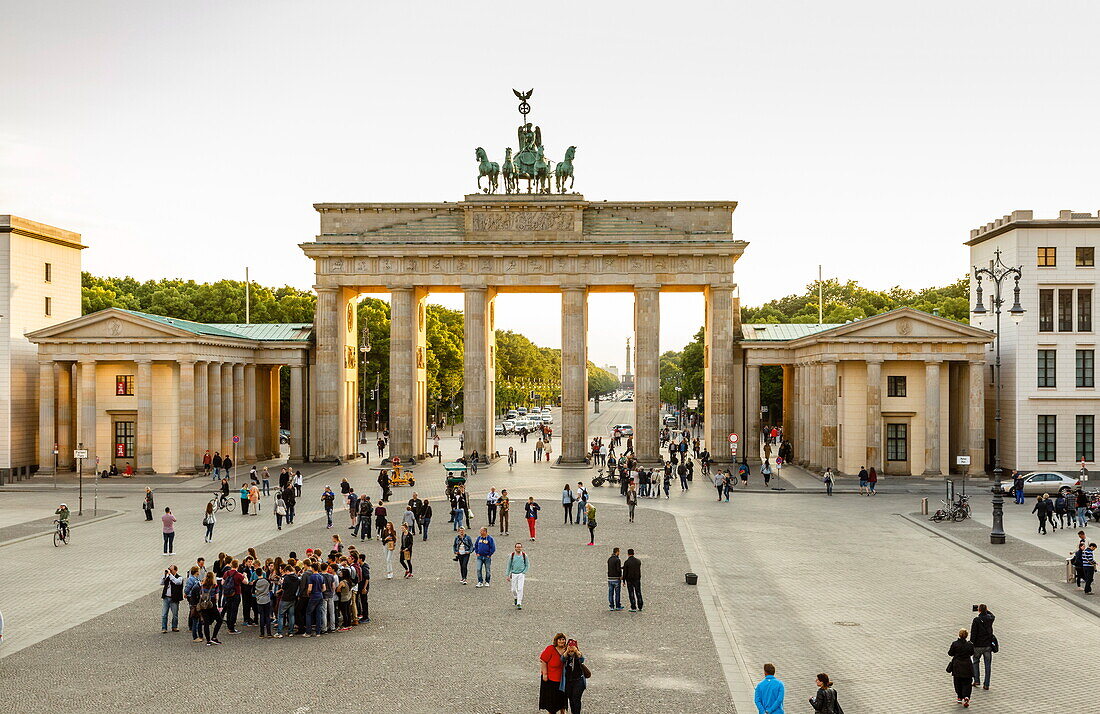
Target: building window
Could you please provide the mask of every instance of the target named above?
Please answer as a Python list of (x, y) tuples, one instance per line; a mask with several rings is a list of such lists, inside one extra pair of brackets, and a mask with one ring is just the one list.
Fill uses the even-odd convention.
[(1051, 289), (1040, 289), (1039, 294), (1039, 332), (1053, 332), (1054, 328), (1054, 291)]
[(135, 438), (135, 422), (131, 421), (118, 421), (114, 423), (115, 429), (115, 449), (114, 454), (116, 458), (133, 458), (134, 454)]
[(1058, 332), (1073, 332), (1073, 289), (1058, 289)]
[(134, 396), (134, 375), (116, 375), (116, 396)]
[(48, 262), (44, 264), (44, 281), (48, 283), (52, 281), (52, 264)]
[(1095, 415), (1076, 415), (1076, 461), (1094, 461)]
[(1094, 267), (1094, 257), (1095, 247), (1076, 247), (1076, 267)]
[(45, 316), (52, 316), (52, 297), (45, 297), (44, 302), (44, 312)]
[(1056, 267), (1056, 247), (1037, 247), (1037, 267)]
[(886, 459), (889, 461), (908, 461), (907, 436), (907, 424), (892, 424), (888, 423), (886, 426), (887, 430), (887, 437), (886, 442), (887, 452)]
[(1078, 289), (1077, 294), (1077, 330), (1083, 332), (1092, 332), (1092, 289)]
[(1056, 460), (1056, 415), (1039, 415), (1037, 429), (1037, 460), (1040, 462), (1052, 462)]
[(906, 376), (887, 376), (887, 397), (906, 397), (907, 388), (906, 385)]
[(1080, 349), (1076, 351), (1075, 370), (1077, 387), (1094, 387), (1094, 350), (1090, 349)]
[(1037, 363), (1037, 386), (1041, 388), (1052, 388), (1056, 387), (1056, 350), (1050, 349), (1040, 349), (1037, 353), (1038, 360)]

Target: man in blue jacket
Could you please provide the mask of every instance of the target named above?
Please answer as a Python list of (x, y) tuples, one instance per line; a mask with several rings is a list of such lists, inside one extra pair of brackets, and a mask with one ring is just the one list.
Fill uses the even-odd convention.
[(764, 665), (764, 679), (756, 685), (754, 700), (759, 714), (785, 714), (783, 706), (785, 687), (784, 683), (775, 677), (775, 664), (768, 663)]
[(475, 542), (473, 550), (477, 556), (477, 572), (478, 582), (476, 587), (489, 587), (491, 578), (491, 560), (492, 556), (495, 552), (495, 540), (489, 535), (486, 527), (481, 527), (479, 536)]

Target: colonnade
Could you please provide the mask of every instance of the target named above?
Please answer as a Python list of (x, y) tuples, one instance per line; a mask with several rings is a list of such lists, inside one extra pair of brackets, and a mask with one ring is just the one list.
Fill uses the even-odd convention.
[[(354, 305), (359, 291), (348, 288), (319, 287), (315, 328), (317, 348), (314, 418), (316, 437), (312, 456), (316, 461), (343, 458), (356, 453), (357, 329)], [(418, 457), (427, 452), (426, 342), (424, 316), (428, 289), (421, 287), (391, 287), (389, 419), (390, 453), (401, 458)], [(741, 422), (734, 405), (740, 398), (740, 355), (735, 344), (741, 333), (738, 298), (732, 283), (703, 287), (706, 302), (705, 393), (706, 414), (704, 439), (717, 461), (729, 461), (726, 440)], [(462, 287), (465, 313), (464, 346), (464, 450), (488, 457), (494, 452), (496, 358), (494, 313), (498, 287), (479, 285)], [(588, 408), (587, 347), (589, 286), (580, 282), (557, 285), (562, 295), (561, 348), (562, 419), (554, 433), (561, 437), (557, 451), (563, 464), (583, 464), (589, 449)], [(635, 421), (635, 450), (643, 463), (659, 460), (660, 398), (660, 283), (633, 285), (636, 356)]]
[[(192, 473), (201, 468), (205, 451), (233, 453), (233, 436), (241, 437), (236, 449), (238, 465), (276, 458), (280, 453), (280, 365), (218, 360), (184, 359), (158, 359), (152, 356), (137, 356), (131, 359), (107, 359), (83, 358), (75, 361), (39, 359), (39, 471), (50, 473), (54, 463), (53, 444), (57, 444), (59, 468), (70, 468), (73, 451), (81, 442), (91, 458), (99, 457), (101, 470), (115, 459), (115, 443), (99, 443), (104, 423), (111, 442), (111, 426), (116, 420), (134, 421), (133, 464), (137, 473), (154, 473), (154, 464), (176, 464), (177, 473)], [(291, 461), (305, 459), (305, 366), (291, 365), (290, 400)], [(131, 394), (112, 393), (105, 391), (116, 384), (116, 372), (134, 364)], [(161, 422), (172, 415), (177, 434), (166, 434)], [(154, 451), (175, 443), (176, 455)]]

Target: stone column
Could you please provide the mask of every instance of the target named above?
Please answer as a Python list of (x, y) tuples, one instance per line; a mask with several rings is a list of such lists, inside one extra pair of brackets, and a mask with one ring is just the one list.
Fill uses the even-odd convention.
[(73, 411), (72, 407), (74, 391), (73, 368), (70, 362), (55, 362), (55, 384), (58, 397), (57, 402), (57, 442), (59, 446), (58, 463), (61, 470), (69, 470), (72, 465), (72, 453), (74, 448), (73, 429)]
[(659, 434), (661, 426), (660, 395), (660, 346), (659, 341), (660, 319), (660, 288), (656, 285), (635, 286), (634, 295), (635, 361), (635, 431), (634, 446), (637, 457), (642, 463), (656, 464), (661, 461)]
[(303, 448), (305, 443), (304, 407), (305, 403), (304, 388), (304, 367), (293, 364), (290, 368), (289, 422), (290, 440), (290, 451), (289, 460), (293, 462), (302, 462), (305, 456)]
[(559, 442), (561, 463), (584, 463), (587, 447), (587, 399), (588, 389), (587, 366), (587, 286), (562, 286), (562, 345), (561, 360), (562, 382), (562, 428)]
[(795, 412), (795, 437), (793, 441), (795, 463), (801, 465), (805, 463), (806, 457), (806, 437), (805, 422), (807, 409), (805, 403), (807, 391), (805, 365), (796, 362), (795, 369), (796, 397)]
[(879, 473), (883, 472), (882, 445), (881, 387), (882, 381), (882, 358), (869, 357), (866, 361), (866, 429), (865, 438), (866, 442), (865, 461), (866, 468), (874, 467)]
[(195, 376), (195, 466), (200, 468), (206, 451), (210, 448), (212, 456), (212, 449), (208, 439), (209, 433), (209, 399), (208, 362), (201, 361), (196, 363)]
[(195, 451), (195, 360), (178, 360), (179, 382), (178, 410), (179, 426), (179, 463), (177, 469), (178, 473), (187, 474), (195, 473), (194, 455)]
[(811, 470), (821, 470), (821, 391), (820, 366), (817, 362), (810, 362), (807, 366), (809, 388), (808, 393), (807, 442), (807, 467)]
[(208, 413), (208, 434), (207, 441), (212, 452), (216, 451), (224, 457), (227, 446), (223, 434), (222, 416), (223, 408), (222, 399), (223, 389), (222, 362), (211, 362), (208, 367), (209, 406)]
[(704, 359), (707, 375), (704, 398), (705, 414), (705, 444), (717, 463), (729, 463), (730, 453), (724, 445), (728, 443), (728, 435), (735, 432), (734, 368), (735, 358), (734, 353), (735, 345), (740, 336), (740, 320), (733, 285), (712, 285), (705, 288), (706, 312)]
[[(357, 384), (356, 314), (353, 306), (349, 304), (355, 294), (346, 288), (317, 288), (317, 301), (315, 311), (316, 367), (316, 399), (311, 401), (312, 417), (316, 432), (316, 442), (311, 445), (313, 459), (329, 461), (346, 458), (355, 450), (354, 439), (348, 440), (354, 430), (355, 402), (349, 400), (348, 382)], [(391, 352), (394, 347), (391, 336)]]
[(137, 359), (136, 363), (135, 390), (137, 413), (135, 428), (135, 471), (139, 474), (148, 474), (153, 473), (153, 417), (152, 408), (153, 388), (152, 361), (148, 359)]
[(941, 475), (940, 462), (941, 458), (940, 443), (940, 407), (941, 403), (940, 394), (941, 388), (940, 381), (940, 362), (936, 360), (925, 361), (925, 404), (924, 419), (925, 441), (925, 476), (936, 476)]
[(231, 455), (235, 461), (236, 455), (233, 451), (232, 437), (235, 433), (235, 416), (236, 410), (235, 406), (236, 396), (235, 390), (234, 363), (224, 362), (221, 369), (222, 389), (222, 436), (221, 441), (223, 448), (223, 457), (227, 454)]
[(89, 457), (84, 463), (93, 471), (95, 467), (96, 447), (96, 422), (98, 415), (96, 400), (96, 359), (84, 359), (79, 361), (79, 372), (81, 387), (79, 426), (79, 441), (89, 453)]
[(761, 440), (762, 436), (760, 407), (761, 398), (760, 375), (760, 365), (749, 363), (746, 367), (746, 388), (745, 392), (746, 432), (742, 437), (743, 441), (741, 447), (745, 450), (744, 459), (750, 462), (759, 462), (761, 455)]
[(822, 414), (821, 442), (822, 446), (822, 465), (837, 470), (838, 466), (838, 385), (837, 381), (838, 371), (838, 365), (836, 361), (826, 361), (821, 368), (823, 384), (821, 392)]
[(794, 421), (792, 417), (793, 410), (795, 389), (794, 378), (794, 369), (793, 365), (786, 364), (782, 366), (782, 410), (783, 440), (791, 438), (787, 435), (793, 431), (794, 425)]
[(390, 453), (403, 459), (420, 456), (425, 451), (426, 435), (426, 336), (424, 328), (424, 299), (427, 293), (425, 289), (400, 287), (391, 289), (390, 388)]
[(52, 360), (39, 360), (39, 419), (38, 452), (38, 473), (43, 475), (55, 473), (55, 463), (54, 446), (57, 442), (55, 414), (56, 387), (55, 380), (55, 366)]
[(281, 365), (273, 365), (270, 370), (270, 384), (269, 389), (270, 413), (268, 425), (269, 429), (269, 441), (271, 445), (271, 458), (281, 458), (282, 450), (280, 442), (281, 414)]
[(270, 450), (268, 442), (269, 394), (270, 382), (267, 365), (255, 365), (255, 418), (253, 431), (256, 461), (264, 461), (270, 459)]
[(241, 467), (246, 463), (245, 444), (247, 429), (246, 421), (247, 417), (247, 399), (245, 387), (245, 365), (241, 363), (234, 363), (232, 370), (232, 375), (234, 400), (233, 419), (233, 434), (239, 437), (240, 441), (236, 446), (236, 452), (233, 460)]
[[(494, 432), (495, 395), (489, 391), (495, 372), (495, 347), (491, 348), (493, 330), (490, 324), (490, 311), (495, 291), (480, 286), (464, 288), (464, 422), (463, 427), (464, 449), (467, 453), (477, 450), (484, 458), (492, 453)], [(494, 352), (491, 360), (490, 351)]]
[(257, 390), (256, 365), (252, 363), (242, 365), (244, 381), (243, 387), (244, 425), (242, 440), (244, 445), (243, 455), (245, 463), (252, 464), (257, 461)]
[(979, 360), (969, 362), (968, 379), (968, 405), (967, 409), (968, 427), (968, 451), (971, 458), (970, 474), (979, 474), (983, 472), (985, 467), (985, 447), (986, 443), (985, 432), (985, 363)]

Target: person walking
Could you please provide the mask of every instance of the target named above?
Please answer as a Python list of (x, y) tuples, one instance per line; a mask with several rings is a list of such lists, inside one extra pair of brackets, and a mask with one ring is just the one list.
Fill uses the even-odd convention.
[(877, 487), (878, 475), (875, 467), (873, 466), (869, 468), (868, 477), (868, 485), (869, 495), (873, 497), (877, 493), (876, 489)]
[(538, 517), (538, 512), (542, 509), (532, 496), (530, 496), (525, 504), (525, 516), (529, 526), (530, 540), (535, 542), (536, 538), (536, 525)]
[(947, 670), (952, 676), (957, 702), (968, 708), (972, 692), (974, 671), (972, 660), (974, 653), (974, 646), (967, 640), (969, 632), (965, 629), (961, 629), (958, 634), (958, 638), (949, 647), (948, 656), (952, 658), (948, 665)]
[(397, 545), (397, 535), (394, 527), (392, 523), (387, 521), (384, 526), (380, 538), (384, 553), (386, 573), (386, 579), (393, 579), (393, 553)]
[(567, 705), (563, 676), (565, 657), (568, 650), (566, 636), (562, 633), (557, 633), (550, 644), (543, 651), (539, 656), (541, 681), (539, 695), (539, 710), (549, 712), (553, 714), (565, 714)]
[(627, 560), (623, 563), (623, 578), (626, 583), (627, 591), (630, 604), (630, 612), (641, 612), (643, 608), (643, 602), (641, 588), (641, 561), (635, 556), (635, 552), (632, 548), (627, 551), (628, 556)]
[(459, 582), (464, 585), (468, 583), (468, 566), (470, 555), (473, 549), (473, 544), (472, 540), (466, 533), (464, 528), (459, 528), (453, 542), (453, 546), (454, 560), (458, 562), (459, 566), (460, 577)]
[(152, 491), (150, 487), (146, 487), (142, 509), (143, 508), (147, 521), (152, 521), (153, 519), (152, 512), (154, 508), (154, 500)]
[(859, 489), (860, 495), (867, 495), (868, 479), (869, 474), (865, 466), (861, 466), (858, 473)]
[(265, 466), (262, 470), (261, 477), (262, 489), (262, 493), (265, 497), (270, 496), (270, 475), (267, 467)]
[(607, 576), (609, 611), (621, 611), (623, 608), (621, 604), (621, 590), (623, 574), (622, 564), (620, 558), (620, 548), (615, 547), (607, 561)]
[(1038, 528), (1037, 532), (1041, 534), (1047, 534), (1046, 525), (1047, 517), (1045, 503), (1044, 505), (1045, 494), (1036, 497), (1036, 501), (1033, 507), (1032, 513), (1037, 515), (1038, 521)]
[(635, 483), (631, 483), (628, 488), (626, 495), (626, 503), (628, 506), (628, 523), (634, 523), (635, 510), (638, 500), (638, 495)]
[(407, 523), (402, 523), (400, 562), (405, 571), (404, 578), (413, 578), (412, 559), (413, 541), (414, 539), (411, 526)]
[(424, 499), (420, 511), (420, 525), (422, 537), (424, 541), (428, 540), (428, 530), (433, 514), (432, 508), (428, 499)]
[(215, 451), (211, 460), (211, 463), (213, 470), (211, 477), (212, 480), (216, 480), (220, 479), (223, 460), (219, 452)]
[(176, 517), (171, 512), (170, 507), (165, 507), (164, 513), (161, 517), (162, 522), (163, 552), (164, 555), (175, 555), (174, 550), (174, 542)]
[(407, 526), (410, 534), (415, 534), (416, 528), (416, 517), (412, 506), (407, 505), (402, 517), (402, 525)]
[(723, 499), (723, 495), (725, 486), (725, 473), (720, 471), (714, 474), (713, 482), (717, 492), (717, 499), (720, 503)]
[(301, 497), (303, 484), (303, 478), (302, 474), (300, 470), (295, 470), (294, 481), (295, 497)]
[(498, 505), (499, 535), (508, 535), (510, 500), (507, 490), (502, 489)]
[(832, 683), (827, 673), (818, 673), (816, 680), (818, 690), (815, 697), (809, 699), (809, 703), (813, 706), (815, 712), (820, 712), (823, 714), (844, 714), (843, 710), (839, 704), (836, 691), (832, 687)]
[(587, 525), (587, 507), (589, 500), (589, 495), (582, 482), (578, 482), (574, 494), (574, 500), (576, 512), (576, 523)]
[(827, 496), (833, 496), (834, 476), (831, 468), (826, 468), (822, 478), (824, 485), (825, 483)]
[[(970, 642), (973, 646), (973, 686), (982, 686), (985, 691), (990, 689), (990, 674), (992, 654), (996, 646), (996, 639), (993, 631), (994, 615), (990, 612), (985, 604), (978, 604), (978, 613), (973, 619), (970, 631)], [(985, 676), (983, 681), (980, 675), (980, 665), (984, 658)]]
[(1074, 494), (1074, 502), (1076, 519), (1075, 524), (1078, 528), (1083, 528), (1087, 526), (1087, 512), (1089, 501), (1087, 494), (1085, 494), (1082, 488), (1078, 487)]
[(490, 491), (486, 497), (487, 521), (488, 526), (492, 527), (496, 522), (496, 517), (500, 500), (500, 495), (495, 489), (495, 487), (491, 487)]
[(476, 587), (490, 587), (491, 577), (491, 561), (496, 549), (495, 541), (488, 533), (487, 527), (481, 527), (479, 537), (474, 541), (473, 550), (477, 557), (477, 577), (478, 581)]
[(590, 669), (584, 664), (585, 658), (579, 649), (578, 642), (574, 639), (569, 639), (567, 643), (567, 649), (563, 659), (563, 670), (564, 694), (571, 714), (580, 714), (582, 705), (581, 700), (587, 685), (587, 678), (591, 676)]
[(333, 511), (335, 495), (330, 486), (326, 485), (323, 493), (320, 498), (324, 508), (327, 520), (327, 528), (330, 529), (333, 527)]
[(769, 460), (766, 458), (761, 467), (761, 474), (763, 478), (766, 489), (770, 487), (770, 482), (772, 475), (772, 469)]
[(564, 520), (563, 524), (573, 524), (573, 505), (574, 499), (573, 492), (569, 484), (565, 484), (561, 496), (561, 500), (564, 513)]
[(516, 609), (521, 610), (523, 601), (525, 578), (529, 570), (530, 560), (524, 551), (523, 544), (516, 542), (514, 551), (510, 554), (507, 571), (507, 581), (510, 583)]
[(234, 462), (230, 454), (226, 454), (223, 458), (222, 463), (222, 467), (223, 477), (227, 479), (233, 477), (235, 478), (233, 470), (234, 466)]
[(595, 545), (594, 540), (594, 532), (597, 526), (596, 515), (596, 506), (589, 500), (585, 505), (585, 511), (586, 521), (590, 534), (590, 539), (587, 545), (591, 546)]
[(178, 572), (177, 566), (173, 564), (164, 573), (162, 580), (162, 633), (168, 633), (168, 616), (170, 611), (172, 616), (172, 632), (179, 632), (179, 604), (183, 599), (184, 584), (182, 576)]
[(754, 692), (754, 701), (759, 714), (784, 714), (785, 684), (775, 676), (776, 669), (774, 664), (767, 663), (763, 665), (764, 678), (756, 686)]
[(212, 542), (212, 537), (216, 520), (214, 504), (209, 502), (206, 504), (205, 513), (201, 524), (206, 528), (204, 542), (208, 543)]
[(282, 530), (283, 519), (287, 516), (287, 507), (282, 492), (277, 492), (275, 499), (274, 512), (277, 524), (277, 530)]
[(1014, 470), (1011, 477), (1012, 483), (1012, 489), (1016, 504), (1022, 505), (1025, 503), (1024, 492), (1024, 479), (1022, 474), (1018, 471)]

